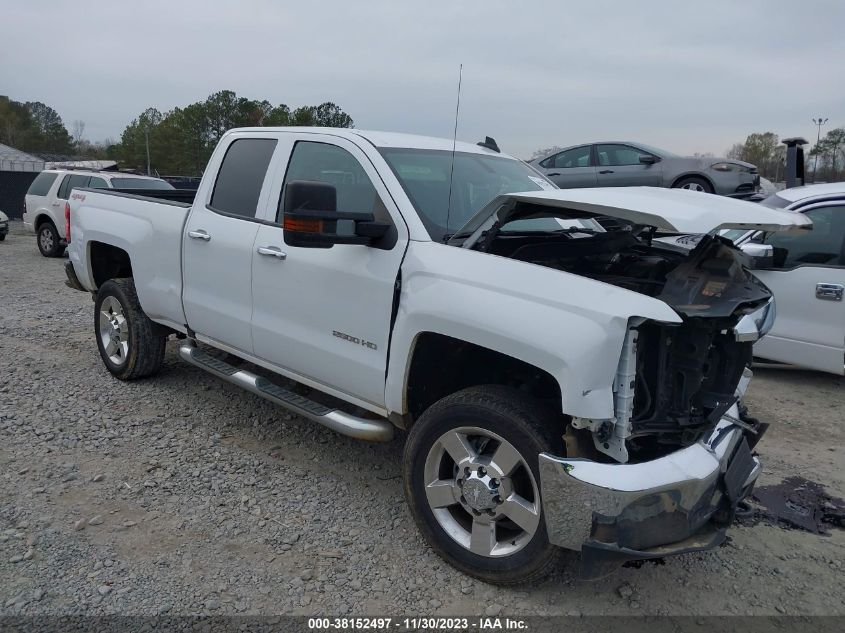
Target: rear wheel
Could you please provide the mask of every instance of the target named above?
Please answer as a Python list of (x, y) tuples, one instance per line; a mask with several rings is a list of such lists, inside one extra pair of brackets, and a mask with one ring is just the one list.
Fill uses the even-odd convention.
[(679, 180), (674, 184), (673, 188), (678, 188), (707, 193), (714, 193), (714, 190), (711, 184), (703, 178), (690, 176), (692, 177), (686, 177)]
[(108, 280), (100, 288), (95, 302), (94, 321), (95, 334), (100, 355), (106, 367), (113, 375), (122, 380), (130, 380), (153, 375), (159, 371), (163, 363), (167, 335), (157, 333), (157, 327), (146, 315), (140, 307), (132, 278)]
[(515, 584), (541, 577), (551, 570), (557, 561), (559, 550), (548, 541), (539, 488), (538, 454), (545, 451), (562, 452), (562, 440), (553, 433), (550, 416), (530, 398), (515, 390), (496, 386), (482, 386), (466, 389), (446, 397), (429, 408), (410, 430), (404, 453), (404, 481), (405, 493), (418, 527), (431, 547), (454, 567), (486, 582), (498, 584)]
[(60, 244), (60, 237), (56, 228), (51, 221), (46, 221), (39, 226), (37, 233), (37, 241), (39, 249), (42, 255), (46, 257), (60, 257), (66, 248)]

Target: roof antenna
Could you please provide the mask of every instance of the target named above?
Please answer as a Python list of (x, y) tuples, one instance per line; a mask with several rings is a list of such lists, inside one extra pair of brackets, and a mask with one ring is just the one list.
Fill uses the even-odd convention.
[(456, 139), (458, 123), (462, 77), (462, 63), (459, 66), (459, 78), (457, 94), (457, 101), (455, 115), (455, 120), (453, 136), (453, 145), (451, 157), (449, 188), (449, 195), (447, 207), (446, 228), (448, 238), (448, 234), (452, 197), (452, 187), (456, 145)]

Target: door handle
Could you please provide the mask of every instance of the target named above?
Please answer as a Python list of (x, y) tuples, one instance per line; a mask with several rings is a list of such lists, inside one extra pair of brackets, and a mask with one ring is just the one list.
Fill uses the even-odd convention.
[(597, 173), (602, 174), (611, 174), (615, 172), (612, 170), (602, 170)]
[(266, 256), (272, 256), (282, 260), (286, 260), (286, 253), (282, 251), (276, 247), (258, 247), (257, 250), (258, 254)]
[(842, 284), (828, 283), (818, 283), (816, 286), (816, 299), (834, 301), (842, 301), (845, 288)]
[(551, 177), (552, 176), (558, 176), (562, 175), (558, 172), (555, 172), (547, 174), (547, 176)]
[(199, 229), (201, 230), (193, 230), (188, 232), (188, 236), (193, 239), (197, 239), (205, 241), (210, 241), (211, 237), (206, 231)]

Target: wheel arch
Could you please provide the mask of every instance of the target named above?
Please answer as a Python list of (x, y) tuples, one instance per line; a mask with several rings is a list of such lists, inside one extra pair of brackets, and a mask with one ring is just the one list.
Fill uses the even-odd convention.
[(33, 222), (33, 226), (36, 233), (44, 223), (47, 222), (51, 223), (58, 231), (58, 228), (52, 217), (46, 212), (40, 212), (35, 218)]
[(431, 405), (446, 396), (466, 388), (481, 385), (500, 385), (515, 388), (529, 394), (546, 403), (552, 411), (561, 411), (562, 388), (556, 378), (546, 370), (496, 350), (436, 332), (424, 331), (416, 336), (407, 368), (403, 392), (405, 407), (405, 426), (410, 426)]
[(96, 289), (108, 280), (118, 278), (133, 278), (131, 259), (127, 251), (114, 245), (98, 241), (90, 241), (88, 245), (88, 259), (90, 271), (90, 278)]
[(702, 180), (706, 182), (711, 188), (715, 192), (716, 189), (715, 184), (710, 177), (700, 172), (693, 172), (687, 172), (676, 177), (672, 182), (670, 188), (676, 188), (679, 182), (685, 179), (690, 178), (697, 178)]

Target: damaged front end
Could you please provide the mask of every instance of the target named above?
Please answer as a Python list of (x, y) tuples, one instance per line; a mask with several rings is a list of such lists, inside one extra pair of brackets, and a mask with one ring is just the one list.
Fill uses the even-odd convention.
[(621, 463), (658, 457), (670, 449), (689, 446), (708, 437), (726, 412), (739, 399), (738, 388), (752, 357), (752, 344), (770, 329), (774, 319), (774, 304), (770, 292), (744, 268), (742, 254), (718, 238), (708, 237), (680, 264), (669, 273), (657, 298), (664, 301), (682, 316), (682, 324), (668, 324), (632, 319), (624, 342), (614, 383), (615, 417), (610, 420), (573, 419), (573, 427), (591, 430), (596, 449)]
[[(668, 273), (657, 297), (671, 306), (682, 318), (682, 323), (670, 324), (631, 318), (625, 337), (613, 385), (615, 418), (608, 420), (572, 419), (572, 429), (567, 435), (568, 458), (541, 454), (540, 469), (548, 534), (553, 543), (581, 551), (581, 577), (598, 578), (611, 572), (623, 562), (709, 549), (722, 543), (740, 501), (750, 494), (762, 467), (751, 450), (767, 427), (741, 414), (739, 402), (750, 380), (751, 345), (769, 330), (775, 315), (771, 293), (748, 272), (738, 251), (716, 237), (708, 237), (683, 261)], [(586, 446), (578, 434), (591, 433), (592, 446)]]
[(755, 421), (742, 418), (735, 404), (719, 422), (708, 439), (650, 461), (628, 464), (608, 464), (585, 459), (559, 457), (543, 453), (539, 458), (544, 511), (550, 541), (556, 545), (581, 551), (581, 578), (597, 579), (610, 573), (625, 561), (640, 560), (709, 549), (723, 543), (727, 526), (733, 521), (738, 503), (750, 494), (761, 470), (761, 463), (750, 451), (765, 429), (765, 425), (755, 425)]
[[(552, 209), (533, 200), (515, 203), (475, 230), (464, 246), (551, 268), (636, 292), (668, 304), (680, 318), (679, 322), (658, 322), (634, 315), (629, 317), (612, 386), (613, 417), (602, 419), (572, 417), (565, 434), (566, 456), (539, 455), (545, 521), (551, 543), (582, 551), (581, 577), (596, 578), (609, 573), (622, 562), (708, 549), (720, 544), (741, 500), (750, 494), (762, 467), (751, 451), (767, 426), (741, 414), (740, 400), (751, 377), (752, 344), (769, 331), (775, 317), (772, 293), (749, 272), (744, 254), (714, 233), (704, 236), (691, 252), (654, 241), (655, 228), (629, 223), (606, 223), (586, 209)], [(548, 231), (505, 229), (509, 221), (551, 218), (558, 220), (562, 228)]]

